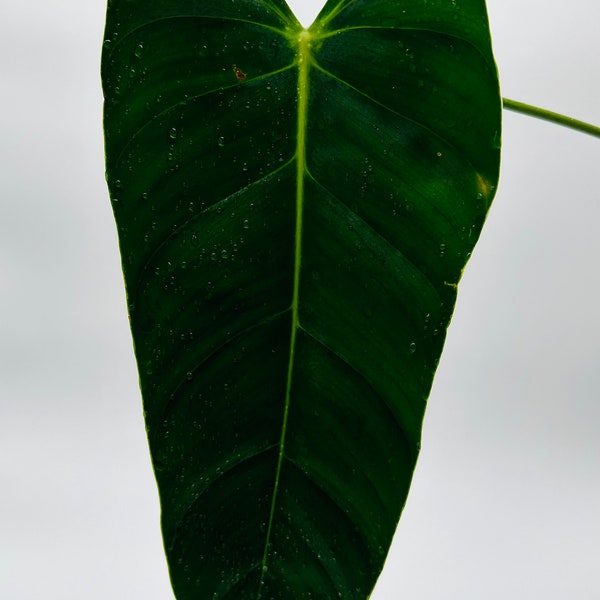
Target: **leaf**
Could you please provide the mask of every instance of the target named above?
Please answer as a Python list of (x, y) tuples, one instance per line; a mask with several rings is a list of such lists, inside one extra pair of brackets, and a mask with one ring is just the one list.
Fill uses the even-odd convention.
[(178, 599), (361, 598), (368, 596), (379, 574), (406, 498), (419, 448), (423, 414), (456, 296), (456, 285), (478, 237), (498, 181), (501, 104), (483, 0), (330, 0), (310, 30), (303, 30), (283, 0), (111, 0), (108, 7), (103, 67), (107, 177), (117, 225), (150, 446), (162, 507), (162, 530), (174, 589)]

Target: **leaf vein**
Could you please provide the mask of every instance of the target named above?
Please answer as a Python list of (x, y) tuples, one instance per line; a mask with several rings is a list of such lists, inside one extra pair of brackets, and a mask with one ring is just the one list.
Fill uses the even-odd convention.
[(235, 191), (200, 211), (188, 217), (184, 220), (162, 240), (157, 245), (148, 257), (140, 271), (134, 286), (135, 292), (130, 296), (135, 300), (138, 296), (143, 282), (143, 278), (148, 270), (150, 265), (155, 257), (159, 255), (161, 250), (165, 248), (167, 244), (177, 238), (182, 234), (193, 224), (208, 213), (218, 210), (225, 203), (238, 196), (247, 190), (253, 187), (264, 183), (289, 166), (294, 161), (295, 157), (291, 157), (288, 161), (274, 170), (258, 179)]
[[(216, 355), (248, 333), (256, 329), (258, 329), (276, 320), (287, 313), (291, 309), (286, 309), (269, 315), (252, 324), (245, 327), (214, 348), (195, 365), (190, 372), (194, 375), (212, 359)], [(172, 390), (168, 397), (168, 401), (165, 405), (158, 420), (159, 423), (165, 419), (169, 410), (175, 403), (179, 391), (185, 384), (189, 377), (186, 371), (186, 376), (181, 378)]]
[[(239, 87), (239, 83), (237, 82), (226, 86), (220, 86), (190, 97), (169, 106), (154, 115), (149, 119), (131, 135), (115, 160), (115, 164), (119, 164), (128, 148), (145, 129), (150, 127), (159, 119), (168, 115), (176, 109), (189, 106), (200, 99), (207, 97), (213, 94), (234, 90)], [(264, 80), (283, 72), (289, 70), (295, 66), (293, 63), (281, 68), (253, 78), (254, 81)]]
[(313, 340), (327, 350), (348, 367), (366, 384), (388, 412), (391, 418), (396, 424), (406, 443), (409, 448), (411, 447), (410, 440), (402, 422), (397, 416), (391, 405), (386, 399), (377, 389), (372, 381), (354, 365), (350, 361), (350, 360), (333, 347), (326, 342), (319, 336), (300, 324), (301, 331)]

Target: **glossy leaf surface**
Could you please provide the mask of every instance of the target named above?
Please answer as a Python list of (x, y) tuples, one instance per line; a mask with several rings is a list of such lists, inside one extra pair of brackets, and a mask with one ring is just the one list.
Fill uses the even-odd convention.
[(337, 0), (328, 2), (313, 26), (305, 32), (282, 0), (110, 0), (103, 56), (107, 176), (117, 224), (152, 458), (161, 497), (163, 534), (174, 590), (179, 600), (218, 599), (366, 598), (375, 584), (406, 498), (418, 452), (424, 409), (456, 297), (456, 286), (483, 224), (498, 178), (501, 104), (483, 0)]

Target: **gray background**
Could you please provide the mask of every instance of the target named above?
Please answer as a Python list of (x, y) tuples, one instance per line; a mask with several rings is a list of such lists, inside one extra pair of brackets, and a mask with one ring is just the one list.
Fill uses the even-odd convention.
[[(34, 0), (19, 2), (2, 1), (0, 27), (0, 600), (165, 600), (172, 597), (159, 532), (159, 507), (148, 455), (125, 305), (115, 229), (104, 182), (99, 67), (105, 5), (102, 0)], [(600, 341), (599, 292), (600, 140), (506, 112), (501, 187), (479, 244), (461, 283), (457, 309), (429, 404), (422, 452), (411, 493), (383, 574), (372, 597), (376, 600), (600, 599)], [(590, 0), (489, 0), (488, 4), (504, 95), (557, 110), (600, 124), (600, 1)], [(319, 1), (295, 0), (292, 4), (306, 24), (318, 10)]]

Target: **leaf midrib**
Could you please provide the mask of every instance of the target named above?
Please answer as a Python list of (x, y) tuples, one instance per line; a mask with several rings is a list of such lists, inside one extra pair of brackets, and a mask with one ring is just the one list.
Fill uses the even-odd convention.
[(259, 586), (257, 596), (257, 600), (261, 598), (261, 592), (267, 567), (267, 561), (274, 517), (279, 489), (279, 483), (285, 451), (285, 445), (293, 377), (295, 352), (297, 333), (300, 326), (299, 315), (299, 306), (304, 196), (304, 185), (306, 170), (306, 133), (308, 109), (309, 83), (309, 74), (311, 63), (311, 33), (305, 29), (298, 34), (297, 43), (298, 82), (297, 87), (298, 101), (297, 105), (296, 196), (295, 233), (293, 288), (291, 307), (291, 327), (284, 409), (275, 478), (263, 553)]

